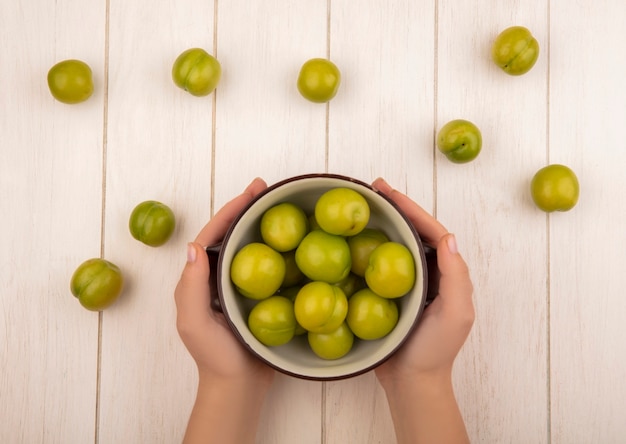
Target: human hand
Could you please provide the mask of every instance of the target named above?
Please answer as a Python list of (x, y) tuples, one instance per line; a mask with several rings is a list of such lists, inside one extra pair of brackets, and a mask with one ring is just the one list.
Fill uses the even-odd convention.
[(244, 191), (221, 208), (196, 237), (195, 241), (188, 244), (187, 262), (175, 291), (175, 298), (177, 310), (177, 329), (182, 340), (197, 365), (200, 379), (221, 380), (231, 382), (247, 382), (254, 381), (261, 389), (265, 384), (268, 388), (273, 379), (274, 371), (250, 354), (237, 340), (232, 333), (223, 314), (213, 309), (211, 305), (211, 298), (218, 297), (212, 291), (209, 285), (210, 270), (205, 247), (220, 242), (234, 219), (246, 204), (267, 187), (263, 180), (256, 178)]
[(453, 363), (472, 327), (475, 315), (472, 299), (473, 288), (467, 265), (458, 252), (455, 237), (451, 234), (435, 219), (407, 196), (394, 189), (380, 177), (372, 183), (372, 187), (392, 199), (405, 213), (413, 224), (424, 241), (437, 248), (437, 262), (440, 273), (439, 294), (425, 310), (419, 323), (405, 344), (387, 361), (375, 369), (376, 375), (385, 389), (395, 385), (403, 386), (404, 382), (431, 377), (449, 379), (451, 374)]

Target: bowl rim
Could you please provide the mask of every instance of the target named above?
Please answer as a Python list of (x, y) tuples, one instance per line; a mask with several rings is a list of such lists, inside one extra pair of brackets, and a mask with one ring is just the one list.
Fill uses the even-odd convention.
[[(248, 202), (231, 222), (222, 240), (215, 246), (206, 247), (208, 252), (210, 248), (218, 254), (216, 267), (210, 267), (217, 272), (215, 278), (217, 289), (217, 296), (219, 303), (217, 309), (222, 312), (230, 329), (243, 347), (256, 358), (272, 368), (284, 374), (301, 379), (313, 381), (329, 381), (346, 379), (364, 374), (374, 369), (388, 360), (402, 347), (411, 335), (421, 318), (427, 301), (429, 270), (424, 245), (420, 236), (412, 222), (401, 208), (389, 197), (363, 181), (345, 175), (330, 173), (310, 173), (290, 177), (279, 181), (267, 187)], [(421, 300), (415, 316), (405, 335), (381, 358), (374, 363), (350, 372), (329, 376), (315, 376), (298, 373), (282, 367), (270, 361), (256, 351), (244, 338), (228, 312), (221, 277), (224, 270), (224, 255), (220, 252), (228, 242), (237, 224), (243, 217), (262, 197), (283, 186), (294, 182), (316, 178), (333, 179), (350, 182), (359, 186), (363, 186), (381, 197), (394, 208), (406, 223), (415, 240), (419, 254), (419, 258), (423, 272), (421, 277), (423, 281)], [(215, 308), (213, 303), (211, 308)]]

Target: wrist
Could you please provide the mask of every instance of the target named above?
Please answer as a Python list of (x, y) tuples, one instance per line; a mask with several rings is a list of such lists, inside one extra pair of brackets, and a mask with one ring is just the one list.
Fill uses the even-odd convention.
[(397, 442), (401, 444), (411, 444), (417, 442), (468, 443), (467, 432), (455, 398), (452, 381), (451, 372), (447, 371), (436, 371), (438, 372), (421, 373), (410, 378), (389, 380), (384, 387), (395, 429)]
[(242, 397), (249, 400), (259, 399), (262, 401), (271, 386), (271, 381), (261, 375), (255, 375), (235, 376), (231, 375), (225, 376), (217, 376), (212, 373), (200, 372), (198, 374), (198, 394), (213, 394), (218, 395), (221, 393), (226, 393), (232, 398)]
[(407, 375), (396, 376), (380, 380), (381, 385), (385, 392), (390, 402), (403, 397), (412, 397), (419, 396), (420, 398), (438, 396), (451, 393), (453, 391), (452, 380), (452, 371), (448, 369)]
[(253, 378), (231, 377), (233, 376), (221, 377), (211, 374), (201, 373), (199, 377), (197, 394), (183, 443), (194, 443), (254, 443), (259, 420), (264, 401), (269, 385), (255, 382)]

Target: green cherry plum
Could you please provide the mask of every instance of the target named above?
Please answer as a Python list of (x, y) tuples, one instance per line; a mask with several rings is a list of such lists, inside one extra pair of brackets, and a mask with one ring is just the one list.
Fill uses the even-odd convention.
[(315, 218), (320, 227), (328, 233), (336, 235), (347, 236), (353, 236), (359, 233), (367, 226), (370, 216), (370, 210), (368, 202), (361, 194), (354, 190), (349, 188), (339, 187), (327, 191), (320, 196), (315, 205)]
[(295, 250), (291, 250), (283, 253), (281, 253), (284, 259), (285, 263), (285, 276), (283, 281), (280, 288), (292, 287), (302, 282), (306, 278), (302, 272), (298, 267), (295, 258)]
[(76, 269), (71, 278), (70, 285), (70, 289), (72, 293), (79, 301), (82, 306), (91, 311), (101, 311), (113, 304), (118, 298), (122, 291), (124, 282), (122, 274), (118, 266), (106, 260), (99, 258), (94, 258), (84, 262)]
[(232, 281), (242, 295), (249, 298), (258, 300), (267, 298), (275, 294), (284, 280), (286, 269), (285, 261), (282, 255), (265, 244), (259, 242), (255, 242), (246, 245), (236, 253), (231, 263), (230, 272)]
[(461, 119), (457, 119), (446, 123), (439, 131), (437, 137), (437, 145), (439, 150), (453, 163), (466, 163), (475, 159), (479, 154), (482, 148), (482, 136), (480, 131), (476, 125), (469, 121)]
[(321, 228), (315, 218), (315, 214), (313, 212), (308, 218), (309, 227), (309, 231), (313, 231), (316, 230), (321, 229)]
[(332, 284), (340, 288), (349, 299), (356, 291), (366, 287), (365, 281), (363, 277), (357, 275), (351, 272), (347, 277), (340, 281), (336, 283)]
[(569, 211), (577, 204), (579, 196), (579, 183), (576, 175), (569, 167), (558, 164), (552, 164), (540, 169), (536, 173), (532, 179), (530, 188), (532, 198), (537, 207), (546, 212), (561, 211)]
[(142, 202), (135, 207), (132, 212), (129, 219), (129, 229), (132, 237), (148, 246), (157, 247), (163, 245), (169, 240), (175, 229), (175, 216), (171, 209), (165, 204), (152, 200)]
[(359, 291), (352, 296), (349, 300), (349, 306), (346, 321), (351, 330), (356, 337), (365, 340), (373, 340), (382, 338), (391, 332), (397, 324), (399, 317), (397, 305), (394, 299), (389, 299), (379, 296), (369, 289), (366, 288)]
[(350, 248), (352, 263), (351, 271), (358, 276), (364, 276), (367, 267), (369, 263), (369, 257), (372, 251), (381, 244), (389, 241), (388, 237), (381, 230), (370, 228), (366, 228), (356, 235), (346, 239)]
[(320, 58), (316, 58), (306, 61), (302, 66), (297, 79), (297, 87), (301, 95), (309, 101), (317, 103), (325, 103), (334, 98), (337, 93), (341, 80), (341, 75), (339, 70), (336, 65), (329, 60)]
[(277, 251), (284, 252), (295, 249), (308, 231), (308, 218), (302, 209), (294, 204), (288, 202), (284, 202), (276, 205), (265, 211), (261, 219), (260, 228), (262, 238), (265, 243)]
[(370, 255), (368, 268), (365, 273), (365, 279), (368, 287), (378, 295), (387, 298), (398, 298), (403, 296), (411, 290), (415, 283), (416, 277), (414, 258), (407, 247), (397, 242), (388, 242), (380, 245)]
[(513, 26), (504, 30), (498, 35), (493, 43), (491, 54), (493, 60), (505, 73), (516, 76), (524, 74), (530, 70), (535, 64), (538, 58), (539, 52), (539, 46), (538, 42), (527, 28), (520, 26)]
[(297, 325), (294, 312), (293, 302), (287, 298), (280, 296), (272, 296), (257, 303), (252, 309), (248, 317), (248, 326), (252, 334), (262, 343), (267, 346), (279, 346), (287, 343), (294, 337)]
[(49, 71), (47, 77), (48, 86), (53, 97), (60, 102), (68, 104), (74, 104), (86, 101), (93, 93), (94, 87), (91, 68), (85, 62), (78, 60), (64, 60), (54, 65)]
[(319, 333), (330, 333), (339, 327), (344, 321), (347, 314), (348, 306), (347, 298), (341, 289), (335, 286), (322, 282), (311, 282), (302, 287), (295, 298), (294, 309), (297, 322), (308, 331)]
[(344, 237), (329, 234), (322, 230), (314, 230), (307, 234), (296, 249), (295, 258), (298, 268), (302, 271), (305, 276), (314, 281), (323, 281), (331, 284), (339, 282), (348, 276), (351, 266), (350, 249)]
[(336, 360), (346, 355), (352, 348), (354, 341), (354, 335), (345, 322), (335, 330), (329, 333), (320, 333), (308, 332), (308, 340), (309, 344), (314, 353), (319, 357), (326, 360)]
[(195, 96), (206, 96), (213, 92), (220, 80), (221, 76), (221, 66), (218, 60), (203, 49), (199, 48), (191, 48), (180, 54), (175, 61), (172, 68), (172, 78), (176, 86), (186, 91)]

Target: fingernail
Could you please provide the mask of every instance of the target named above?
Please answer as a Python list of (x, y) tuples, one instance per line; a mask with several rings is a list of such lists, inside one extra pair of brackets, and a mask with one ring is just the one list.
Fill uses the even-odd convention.
[(448, 249), (451, 254), (457, 254), (458, 252), (458, 248), (455, 236), (453, 234), (449, 235), (447, 241), (447, 245)]
[(260, 180), (259, 176), (258, 178), (257, 176), (256, 178), (252, 180), (246, 188), (245, 187), (244, 193), (250, 194), (251, 196), (251, 190), (256, 183), (256, 182)]
[(194, 263), (196, 260), (196, 250), (193, 244), (189, 243), (187, 245), (187, 262), (190, 263)]
[(374, 181), (375, 185), (373, 185), (373, 188), (377, 191), (383, 192), (383, 193), (387, 194), (391, 192), (393, 190), (391, 186), (381, 177), (380, 177)]

